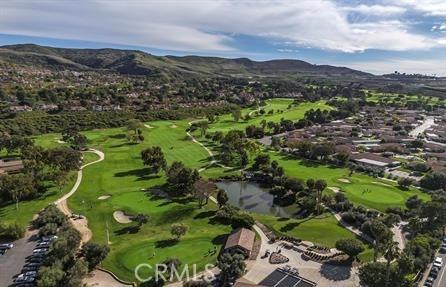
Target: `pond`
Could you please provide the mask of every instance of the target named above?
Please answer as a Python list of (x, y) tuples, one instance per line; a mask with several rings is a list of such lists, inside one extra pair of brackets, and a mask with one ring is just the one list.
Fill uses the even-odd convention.
[(268, 192), (268, 189), (260, 187), (257, 183), (241, 181), (225, 181), (216, 183), (218, 187), (226, 191), (230, 204), (239, 208), (247, 211), (271, 215), (278, 217), (290, 218), (295, 216), (298, 209), (295, 205), (284, 207), (274, 204), (274, 196)]

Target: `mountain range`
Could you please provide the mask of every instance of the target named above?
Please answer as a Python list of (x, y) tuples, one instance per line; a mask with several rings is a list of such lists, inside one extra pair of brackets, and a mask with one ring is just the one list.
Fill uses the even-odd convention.
[(377, 77), (371, 74), (347, 68), (327, 65), (315, 65), (304, 61), (287, 59), (263, 61), (255, 61), (245, 58), (230, 59), (215, 57), (189, 56), (156, 56), (138, 50), (100, 49), (83, 49), (57, 48), (28, 44), (0, 46), (0, 62), (28, 65), (33, 65), (56, 69), (85, 70), (107, 70), (123, 74), (140, 75), (151, 75), (157, 73), (163, 73), (169, 76), (182, 76), (186, 77), (215, 76), (250, 77), (302, 77), (335, 78), (341, 77), (355, 79), (369, 79)]

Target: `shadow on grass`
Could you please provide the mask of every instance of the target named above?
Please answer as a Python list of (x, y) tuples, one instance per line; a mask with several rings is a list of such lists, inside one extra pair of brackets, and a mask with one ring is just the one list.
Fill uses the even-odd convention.
[(120, 144), (110, 146), (110, 148), (117, 148), (121, 147), (130, 146), (138, 145), (140, 143), (132, 142), (128, 142)]
[(122, 139), (126, 138), (126, 135), (121, 133), (121, 134), (112, 135), (108, 136), (109, 138), (114, 139)]
[(175, 207), (168, 210), (167, 210), (161, 214), (157, 221), (158, 224), (163, 224), (170, 223), (179, 222), (184, 219), (190, 217), (193, 212), (197, 209), (193, 206), (189, 205), (184, 205), (186, 206), (175, 206)]
[(280, 228), (280, 231), (285, 233), (286, 232), (292, 231), (295, 228), (304, 223), (313, 219), (315, 218), (313, 217), (307, 217), (306, 219), (296, 222), (290, 222)]
[(138, 232), (140, 229), (138, 225), (134, 226), (132, 226), (124, 227), (114, 232), (116, 235), (133, 234), (138, 233)]
[(202, 219), (209, 218), (215, 215), (216, 213), (216, 211), (204, 211), (202, 212), (201, 212), (194, 216), (194, 219)]
[(120, 177), (135, 176), (139, 178), (138, 180), (146, 180), (158, 178), (162, 177), (158, 174), (155, 174), (151, 173), (151, 169), (149, 168), (142, 168), (140, 169), (136, 169), (120, 172), (115, 173), (114, 176), (116, 177)]
[(179, 241), (176, 239), (171, 238), (171, 239), (160, 240), (155, 242), (155, 248), (164, 248), (171, 247), (177, 244)]
[(227, 238), (229, 234), (222, 234), (217, 236), (212, 239), (212, 243), (215, 245), (221, 245), (225, 243)]

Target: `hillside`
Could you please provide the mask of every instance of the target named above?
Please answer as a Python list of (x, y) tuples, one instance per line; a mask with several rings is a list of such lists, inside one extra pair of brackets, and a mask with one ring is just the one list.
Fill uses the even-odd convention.
[(72, 49), (47, 47), (29, 44), (13, 45), (0, 47), (0, 62), (41, 66), (55, 69), (94, 70), (107, 70), (123, 74), (144, 75), (151, 75), (155, 73), (163, 73), (170, 76), (204, 76), (271, 77), (301, 77), (334, 78), (341, 77), (355, 79), (368, 79), (376, 77), (370, 74), (348, 68), (323, 65), (314, 65), (304, 61), (296, 60), (285, 60), (254, 61), (246, 58), (230, 59), (215, 57), (187, 56), (183, 57), (171, 56), (155, 56), (141, 51), (133, 50), (105, 49)]

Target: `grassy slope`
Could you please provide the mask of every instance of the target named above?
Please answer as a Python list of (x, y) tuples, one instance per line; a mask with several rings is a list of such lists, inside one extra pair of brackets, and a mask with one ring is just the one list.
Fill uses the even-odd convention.
[[(303, 118), (304, 114), (307, 110), (320, 108), (321, 109), (331, 109), (331, 107), (327, 105), (322, 101), (313, 103), (308, 102), (306, 103), (302, 103), (289, 109), (286, 108), (294, 101), (290, 99), (271, 99), (266, 101), (267, 106), (263, 107), (266, 113), (265, 115), (254, 117), (248, 121), (240, 120), (239, 122), (235, 122), (230, 114), (220, 116), (219, 121), (211, 125), (210, 132), (219, 131), (223, 131), (225, 132), (232, 129), (244, 130), (246, 126), (253, 124), (259, 125), (262, 120), (278, 122), (283, 118), (294, 121)], [(252, 108), (247, 108), (242, 110), (242, 114), (243, 116), (257, 109)], [(269, 110), (274, 110), (274, 114), (270, 115), (267, 114)], [(283, 110), (282, 113), (276, 111), (278, 110)]]
[[(417, 195), (424, 200), (429, 200), (429, 195), (413, 188), (408, 191), (401, 190), (395, 183), (375, 178), (359, 173), (355, 173), (349, 178), (349, 170), (345, 168), (336, 168), (295, 159), (289, 156), (276, 153), (271, 153), (272, 158), (278, 161), (281, 166), (283, 166), (287, 175), (303, 179), (313, 178), (326, 180), (329, 187), (339, 187), (353, 203), (362, 205), (368, 208), (376, 209), (384, 212), (388, 207), (404, 207), (406, 200), (413, 195)], [(345, 183), (338, 180), (341, 179), (347, 179), (351, 183)]]

